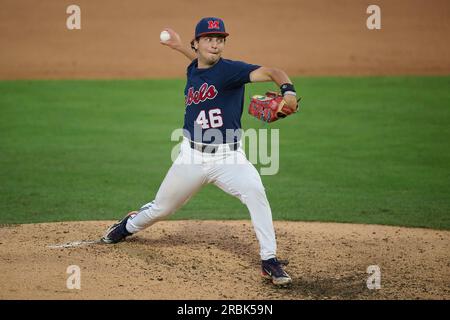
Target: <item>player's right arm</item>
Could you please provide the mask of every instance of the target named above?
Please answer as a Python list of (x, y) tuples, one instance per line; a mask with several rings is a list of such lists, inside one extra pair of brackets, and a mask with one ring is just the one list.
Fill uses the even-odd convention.
[(185, 56), (191, 61), (197, 58), (196, 54), (194, 53), (190, 47), (186, 47), (182, 42), (180, 36), (173, 30), (169, 28), (165, 28), (164, 30), (166, 30), (170, 35), (170, 39), (166, 41), (160, 41), (161, 44), (169, 47), (181, 53)]

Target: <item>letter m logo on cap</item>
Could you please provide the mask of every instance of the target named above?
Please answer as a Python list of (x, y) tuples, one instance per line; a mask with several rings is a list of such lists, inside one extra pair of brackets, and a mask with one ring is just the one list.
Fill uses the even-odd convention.
[(219, 21), (212, 20), (208, 20), (208, 29), (220, 29), (219, 25)]

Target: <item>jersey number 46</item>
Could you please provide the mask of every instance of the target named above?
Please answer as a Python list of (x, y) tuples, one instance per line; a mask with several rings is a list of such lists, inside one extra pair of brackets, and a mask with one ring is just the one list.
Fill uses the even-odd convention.
[[(197, 124), (201, 125), (202, 129), (217, 128), (222, 126), (223, 124), (223, 120), (221, 114), (221, 110), (218, 108), (214, 109), (209, 110), (208, 115), (207, 117), (207, 115), (205, 110), (201, 110), (196, 120)], [(209, 115), (209, 121), (208, 118)]]

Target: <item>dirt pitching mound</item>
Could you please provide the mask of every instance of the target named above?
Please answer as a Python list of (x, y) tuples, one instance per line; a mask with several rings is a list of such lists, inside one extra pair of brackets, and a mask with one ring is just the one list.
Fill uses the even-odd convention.
[[(98, 221), (16, 225), (1, 225), (0, 233), (0, 299), (265, 299), (450, 299), (450, 231), (442, 231), (370, 225), (290, 222), (275, 222), (279, 248), (279, 256), (290, 261), (287, 270), (293, 278), (293, 285), (287, 288), (275, 288), (259, 275), (258, 245), (250, 221), (173, 221), (161, 222), (121, 243), (113, 245), (95, 244), (56, 248), (48, 246), (80, 241), (97, 240), (112, 222)], [(368, 275), (367, 268), (371, 265), (378, 265), (381, 272), (381, 289), (369, 290), (367, 284)], [(80, 289), (67, 289), (67, 280), (72, 275), (66, 272), (72, 264), (80, 267)]]

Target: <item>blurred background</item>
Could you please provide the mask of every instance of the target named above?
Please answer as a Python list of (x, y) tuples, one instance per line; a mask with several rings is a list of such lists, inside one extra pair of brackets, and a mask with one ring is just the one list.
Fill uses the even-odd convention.
[[(328, 0), (286, 0), (282, 2), (270, 0), (229, 1), (175, 0), (170, 1), (138, 0), (123, 1), (117, 0), (2, 0), (0, 14), (0, 79), (125, 78), (163, 78), (184, 77), (186, 62), (176, 53), (159, 44), (159, 33), (165, 27), (170, 27), (179, 33), (186, 44), (192, 39), (196, 23), (204, 16), (217, 16), (223, 18), (230, 36), (227, 41), (225, 56), (257, 64), (280, 67), (292, 75), (339, 75), (448, 74), (450, 70), (450, 45), (448, 39), (450, 32), (450, 2), (446, 0), (398, 0), (394, 1)], [(76, 3), (81, 9), (81, 30), (67, 30), (66, 25), (66, 7)], [(365, 12), (370, 4), (378, 5), (381, 10), (381, 30), (370, 30), (365, 26), (369, 14)]]
[[(271, 83), (247, 84), (242, 124), (244, 128), (280, 129), (280, 165), (278, 175), (262, 177), (276, 220), (331, 221), (387, 224), (450, 229), (450, 42), (450, 0), (398, 0), (393, 1), (327, 0), (194, 1), (104, 0), (0, 0), (0, 223), (118, 219), (125, 213), (152, 200), (171, 164), (170, 153), (176, 142), (169, 141), (172, 130), (183, 127), (185, 74), (189, 61), (179, 53), (159, 44), (159, 33), (168, 26), (179, 33), (187, 46), (192, 38), (196, 23), (204, 16), (222, 17), (229, 32), (224, 57), (282, 69), (290, 75), (302, 100), (299, 114), (270, 125), (264, 124), (248, 115), (246, 109), (252, 95), (278, 89)], [(248, 219), (247, 209), (239, 201), (208, 185), (172, 218), (177, 219)], [(74, 3), (81, 9), (81, 30), (68, 30), (66, 8)], [(378, 5), (381, 10), (381, 29), (368, 30), (368, 5)]]

